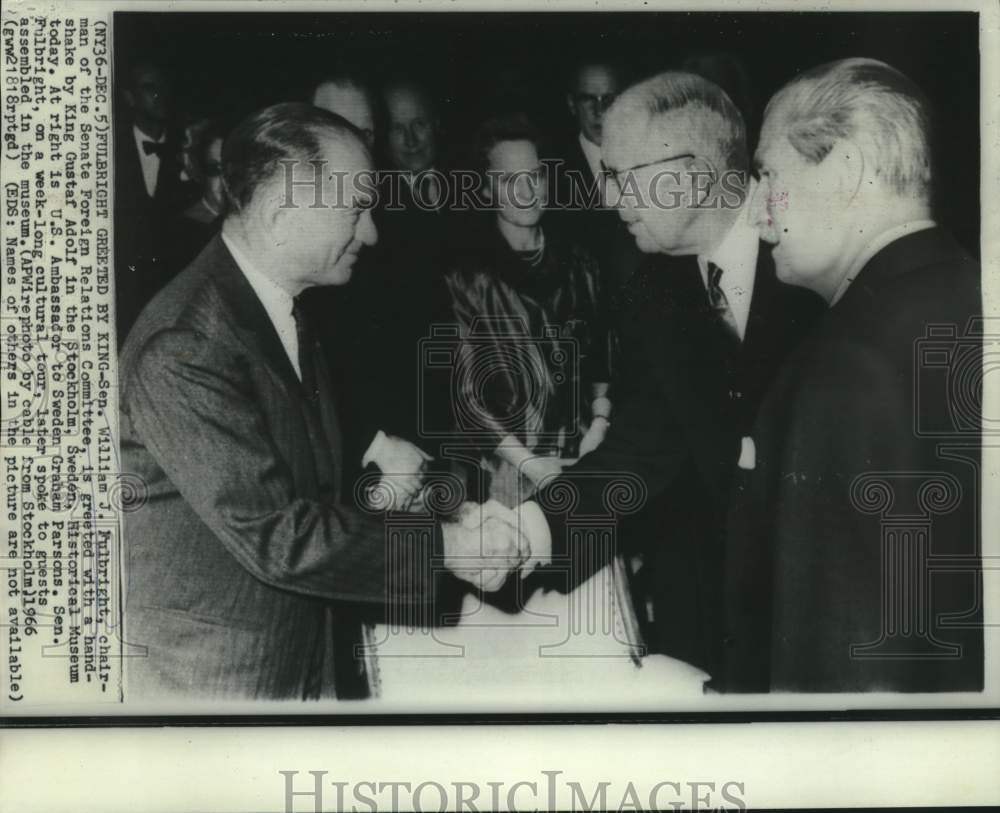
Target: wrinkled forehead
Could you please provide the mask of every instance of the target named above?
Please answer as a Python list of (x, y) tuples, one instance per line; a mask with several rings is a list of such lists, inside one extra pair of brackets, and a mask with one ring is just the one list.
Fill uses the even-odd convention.
[(403, 87), (390, 90), (385, 96), (386, 106), (390, 120), (394, 122), (407, 121), (419, 118), (430, 118), (431, 112), (429, 106), (421, 93), (415, 89)]
[(692, 147), (693, 139), (684, 117), (673, 115), (659, 115), (652, 117), (644, 111), (619, 111), (617, 115), (605, 119), (602, 149), (602, 158), (609, 167), (619, 170), (664, 159), (669, 156), (689, 152), (698, 153)]

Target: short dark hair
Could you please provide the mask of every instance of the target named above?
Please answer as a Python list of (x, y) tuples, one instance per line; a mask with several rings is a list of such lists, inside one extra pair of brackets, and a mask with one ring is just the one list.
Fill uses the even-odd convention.
[(367, 152), (362, 134), (352, 125), (340, 116), (304, 103), (293, 102), (277, 104), (254, 113), (237, 125), (224, 143), (222, 157), (223, 182), (230, 212), (240, 212), (249, 205), (258, 189), (276, 175), (283, 160), (311, 161), (321, 158), (321, 138), (325, 136), (356, 142), (358, 147)]
[(516, 112), (492, 117), (483, 122), (477, 130), (474, 139), (474, 158), (476, 170), (484, 176), (489, 168), (489, 153), (497, 145), (504, 142), (525, 140), (533, 143), (538, 151), (542, 151), (542, 142), (540, 132), (524, 113)]
[(598, 67), (607, 69), (615, 78), (622, 90), (628, 85), (628, 71), (622, 62), (614, 58), (591, 57), (578, 59), (571, 65), (569, 70), (566, 74), (565, 83), (567, 90), (571, 92), (575, 90), (585, 69)]

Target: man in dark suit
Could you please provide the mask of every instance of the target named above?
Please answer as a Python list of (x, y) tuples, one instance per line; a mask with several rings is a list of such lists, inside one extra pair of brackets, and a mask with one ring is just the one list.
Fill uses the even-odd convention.
[(574, 240), (587, 248), (597, 258), (601, 271), (601, 285), (609, 304), (616, 308), (622, 289), (640, 265), (642, 255), (607, 195), (607, 180), (601, 168), (601, 151), (604, 113), (624, 88), (623, 70), (616, 65), (596, 60), (579, 63), (573, 72), (566, 98), (567, 106), (576, 126), (572, 138), (562, 151), (561, 163), (552, 174), (556, 187), (553, 191), (553, 226), (565, 228)]
[(181, 134), (172, 126), (172, 93), (169, 79), (161, 68), (150, 62), (138, 62), (124, 73), (125, 84), (121, 94), (127, 108), (118, 118), (119, 124), (116, 135), (115, 190), (115, 240), (117, 325), (120, 344), (144, 306), (178, 268), (173, 264), (170, 227), (173, 219), (196, 192), (193, 185), (182, 182)]
[(449, 180), (442, 172), (440, 144), (441, 128), (436, 105), (428, 88), (411, 79), (396, 78), (382, 88), (385, 114), (385, 148), (391, 171), (383, 173), (378, 205), (372, 213), (381, 237), (365, 269), (352, 286), (352, 303), (359, 317), (354, 365), (363, 368), (355, 377), (364, 382), (365, 396), (357, 402), (359, 425), (385, 429), (418, 445), (436, 457), (439, 451), (424, 429), (446, 425), (452, 417), (447, 392), (421, 385), (422, 365), (420, 342), (429, 338), (434, 324), (452, 321), (451, 302), (444, 279), (454, 227)]
[(919, 90), (894, 68), (871, 59), (849, 59), (820, 66), (794, 79), (768, 103), (755, 163), (762, 175), (755, 215), (773, 252), (779, 278), (819, 293), (830, 307), (812, 335), (791, 355), (764, 401), (754, 433), (757, 466), (740, 480), (727, 548), (725, 668), (717, 687), (731, 691), (973, 691), (983, 689), (983, 613), (978, 530), (982, 327), (978, 264), (932, 221), (928, 107)]
[(565, 513), (557, 503), (558, 483), (577, 491), (577, 512), (588, 513), (601, 505), (608, 478), (619, 472), (639, 475), (650, 503), (642, 521), (623, 525), (626, 545), (645, 551), (645, 598), (653, 604), (653, 623), (646, 636), (650, 648), (716, 673), (721, 619), (718, 593), (722, 578), (722, 534), (733, 471), (752, 464), (746, 440), (762, 393), (782, 359), (798, 343), (819, 310), (820, 302), (811, 294), (775, 280), (773, 264), (747, 214), (752, 193), (742, 116), (720, 88), (696, 75), (672, 72), (639, 83), (622, 94), (605, 115), (602, 152), (620, 192), (620, 213), (641, 250), (657, 256), (649, 268), (638, 272), (626, 290), (614, 415), (602, 446), (557, 478), (539, 498), (552, 530), (553, 567), (576, 569), (574, 579), (587, 575), (583, 563), (605, 558), (584, 535), (571, 538)]
[[(499, 517), (507, 514), (496, 505), (484, 514), (483, 530), (464, 510), (461, 522), (440, 523), (428, 537), (388, 534), (385, 524), (344, 504), (341, 441), (331, 383), (297, 297), (309, 286), (346, 284), (361, 248), (377, 240), (370, 213), (369, 154), (359, 131), (337, 116), (304, 104), (281, 104), (254, 114), (236, 128), (224, 147), (223, 170), (229, 209), (220, 236), (149, 304), (131, 332), (120, 362), (123, 471), (144, 483), (145, 497), (126, 516), (126, 635), (131, 644), (148, 647), (148, 656), (131, 658), (127, 675), (130, 697), (172, 693), (194, 697), (307, 698), (324, 693), (323, 676), (333, 674), (338, 696), (363, 696), (367, 686), (358, 614), (432, 599), (434, 560), (485, 589), (498, 589), (509, 568), (523, 558), (520, 537)], [(332, 669), (327, 669), (330, 640), (334, 642)], [(326, 608), (334, 603), (332, 635)], [(313, 206), (318, 191), (325, 206)]]

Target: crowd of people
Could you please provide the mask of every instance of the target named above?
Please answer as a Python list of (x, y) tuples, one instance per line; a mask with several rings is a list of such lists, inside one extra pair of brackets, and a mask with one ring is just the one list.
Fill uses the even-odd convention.
[[(572, 590), (614, 559), (626, 575), (645, 650), (703, 669), (711, 691), (980, 691), (984, 678), (978, 531), (978, 424), (956, 426), (948, 390), (922, 387), (913, 349), (933, 325), (952, 325), (961, 337), (981, 310), (978, 264), (933, 222), (929, 107), (916, 85), (885, 62), (856, 58), (823, 65), (793, 78), (767, 105), (759, 135), (731, 62), (709, 59), (639, 80), (600, 60), (577, 65), (561, 101), (576, 126), (569, 143), (558, 146), (517, 110), (490, 116), (448, 154), (434, 90), (405, 75), (375, 86), (349, 70), (319, 77), (307, 97), (258, 110), (237, 123), (208, 119), (177, 128), (164, 69), (140, 61), (124, 72), (117, 144), (115, 250), (124, 468), (146, 482), (147, 500), (126, 516), (128, 638), (150, 651), (130, 665), (136, 691), (259, 697), (367, 696), (370, 665), (356, 655), (367, 624), (390, 604), (436, 606), (449, 589), (479, 589), (514, 610), (536, 589)], [(435, 516), (432, 534), (389, 538), (380, 511)], [(620, 474), (631, 478), (636, 504), (616, 513), (608, 494)], [(620, 530), (611, 550), (583, 519), (610, 513)], [(463, 500), (438, 511), (434, 487), (457, 479)], [(926, 491), (953, 486), (957, 496), (945, 511)], [(920, 514), (922, 530), (893, 535), (885, 529)], [(914, 410), (946, 432), (915, 432)], [(894, 493), (881, 507), (866, 476)], [(942, 437), (962, 448), (942, 455)]]

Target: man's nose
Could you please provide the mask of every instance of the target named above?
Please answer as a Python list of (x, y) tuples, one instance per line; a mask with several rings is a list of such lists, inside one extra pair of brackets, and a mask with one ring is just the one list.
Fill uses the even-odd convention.
[(762, 240), (772, 243), (777, 242), (776, 230), (769, 210), (767, 184), (759, 183), (754, 190), (749, 202), (750, 208), (750, 222), (759, 232)]
[(372, 246), (376, 244), (378, 239), (378, 233), (372, 215), (371, 209), (365, 209), (362, 213), (358, 223), (356, 234), (356, 238), (364, 245)]
[(404, 143), (407, 148), (413, 148), (419, 143), (414, 128), (411, 126), (407, 126), (404, 130)]

